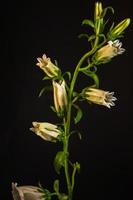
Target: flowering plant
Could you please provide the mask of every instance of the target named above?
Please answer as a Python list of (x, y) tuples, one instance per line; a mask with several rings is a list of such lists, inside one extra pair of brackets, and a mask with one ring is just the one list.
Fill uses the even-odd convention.
[[(43, 88), (39, 95), (40, 97), (48, 87), (52, 87), (53, 97), (54, 106), (51, 106), (52, 111), (56, 114), (59, 119), (58, 125), (52, 123), (46, 122), (32, 122), (33, 127), (29, 129), (46, 141), (61, 143), (63, 147), (56, 155), (54, 159), (54, 167), (57, 174), (60, 175), (60, 170), (64, 171), (67, 189), (67, 191), (62, 192), (60, 188), (60, 184), (61, 184), (59, 179), (55, 180), (53, 184), (53, 192), (50, 192), (48, 189), (44, 188), (40, 185), (38, 187), (28, 186), (23, 186), (17, 187), (17, 184), (12, 184), (13, 194), (14, 200), (19, 200), (17, 199), (26, 200), (35, 199), (42, 200), (40, 199), (50, 200), (54, 198), (61, 200), (72, 200), (75, 183), (75, 177), (76, 173), (80, 171), (80, 163), (70, 161), (69, 148), (69, 142), (73, 134), (77, 132), (77, 131), (71, 129), (73, 122), (76, 126), (77, 122), (78, 124), (83, 116), (82, 110), (77, 102), (84, 101), (104, 106), (108, 108), (115, 105), (116, 97), (114, 97), (114, 92), (105, 91), (99, 88), (99, 79), (97, 69), (100, 65), (105, 64), (110, 61), (115, 57), (125, 52), (125, 50), (122, 46), (122, 42), (119, 41), (119, 38), (123, 37), (124, 32), (130, 23), (130, 19), (127, 18), (115, 25), (114, 22), (106, 27), (108, 21), (106, 18), (107, 11), (110, 10), (113, 14), (115, 10), (111, 7), (102, 8), (102, 2), (96, 2), (94, 12), (94, 20), (87, 19), (83, 20), (82, 25), (86, 25), (92, 28), (94, 33), (92, 35), (84, 34), (79, 35), (79, 38), (85, 37), (90, 45), (90, 50), (87, 49), (87, 51), (81, 58), (75, 68), (73, 75), (68, 71), (63, 74), (56, 61), (54, 64), (49, 57), (44, 54), (41, 58), (37, 58), (37, 66), (43, 71), (45, 75), (43, 79), (45, 81), (49, 80), (52, 84)], [(75, 91), (75, 86), (78, 76), (81, 73), (85, 75), (92, 79), (94, 83), (87, 86), (80, 91)], [(73, 116), (72, 110), (75, 109), (76, 111)], [(68, 77), (66, 80), (66, 75)]]

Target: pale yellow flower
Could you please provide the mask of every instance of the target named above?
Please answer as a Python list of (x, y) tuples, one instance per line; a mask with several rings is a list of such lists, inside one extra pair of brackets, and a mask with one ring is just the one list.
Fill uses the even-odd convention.
[(31, 186), (21, 186), (17, 187), (17, 184), (12, 183), (12, 191), (13, 199), (16, 200), (45, 200), (44, 196), (43, 198), (43, 193), (39, 191), (39, 187)]
[(101, 105), (105, 106), (109, 108), (110, 108), (110, 107), (115, 105), (114, 101), (117, 100), (116, 97), (112, 96), (114, 95), (114, 92), (110, 92), (98, 89), (93, 88), (90, 88), (86, 89), (84, 93), (84, 97), (90, 102)]
[(35, 133), (43, 139), (47, 141), (52, 141), (56, 139), (60, 133), (60, 131), (56, 125), (46, 122), (32, 122), (33, 128), (30, 128), (31, 131)]
[(42, 57), (43, 58), (37, 58), (38, 62), (36, 65), (40, 67), (46, 74), (48, 77), (52, 78), (58, 76), (59, 74), (60, 69), (55, 65), (51, 62), (50, 58), (46, 57), (45, 53)]
[(63, 80), (62, 82), (62, 79), (59, 83), (55, 81), (53, 81), (53, 88), (54, 102), (55, 108), (58, 113), (62, 112), (66, 109), (67, 105), (67, 95), (65, 85), (65, 81)]
[(95, 61), (97, 62), (101, 62), (103, 63), (108, 61), (112, 58), (118, 55), (123, 53), (125, 50), (125, 49), (120, 47), (122, 47), (122, 42), (119, 42), (119, 40), (115, 40), (113, 43), (113, 41), (109, 41), (108, 44), (103, 47), (97, 51), (95, 55), (94, 56)]

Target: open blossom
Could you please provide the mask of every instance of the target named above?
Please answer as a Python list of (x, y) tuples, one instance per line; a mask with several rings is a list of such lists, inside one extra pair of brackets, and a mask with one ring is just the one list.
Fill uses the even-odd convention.
[(29, 129), (32, 131), (42, 138), (43, 139), (47, 141), (52, 141), (56, 139), (60, 133), (60, 131), (56, 125), (46, 122), (32, 122), (33, 127)]
[(43, 58), (37, 58), (38, 62), (36, 65), (38, 66), (45, 72), (47, 76), (51, 78), (55, 77), (59, 75), (60, 69), (55, 65), (51, 62), (50, 58), (46, 57), (45, 53), (42, 57)]
[(110, 108), (110, 107), (115, 105), (114, 101), (117, 100), (116, 97), (112, 96), (114, 95), (114, 92), (110, 92), (98, 89), (93, 88), (90, 88), (86, 89), (84, 93), (84, 97), (90, 102), (101, 105), (105, 106), (109, 108)]
[(12, 183), (12, 191), (13, 199), (16, 200), (45, 200), (44, 196), (43, 198), (44, 194), (38, 189), (40, 189), (39, 187), (31, 186), (21, 186), (17, 187), (17, 184)]
[(67, 95), (65, 85), (65, 81), (63, 80), (62, 82), (62, 79), (59, 83), (55, 81), (53, 81), (53, 90), (54, 100), (55, 108), (58, 113), (62, 112), (66, 109), (67, 105)]
[(104, 63), (109, 61), (112, 58), (118, 55), (123, 53), (125, 50), (125, 49), (120, 47), (122, 47), (122, 42), (119, 42), (119, 40), (114, 40), (116, 41), (109, 41), (108, 44), (103, 47), (97, 51), (95, 55), (94, 54), (94, 59), (97, 64), (98, 61), (98, 63), (100, 62)]

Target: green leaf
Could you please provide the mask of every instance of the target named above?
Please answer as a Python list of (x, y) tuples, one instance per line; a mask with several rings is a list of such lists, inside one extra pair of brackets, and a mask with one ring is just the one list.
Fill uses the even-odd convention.
[(114, 11), (113, 7), (109, 6), (110, 7), (105, 7), (107, 8), (103, 9), (102, 15), (101, 13), (101, 18), (104, 18), (108, 10), (112, 10), (111, 11), (114, 15)]
[(74, 104), (73, 106), (77, 109), (76, 117), (74, 117), (74, 123), (77, 124), (81, 119), (83, 115), (83, 113), (80, 107), (79, 106)]
[(82, 25), (88, 25), (93, 28), (95, 28), (93, 21), (88, 19), (84, 19), (82, 23)]
[(70, 135), (77, 134), (80, 140), (82, 139), (82, 137), (81, 133), (77, 130), (74, 130), (70, 132)]
[(61, 151), (57, 152), (57, 153), (54, 160), (54, 165), (55, 171), (58, 173), (56, 174), (60, 174), (60, 170), (63, 166), (64, 167), (65, 153), (62, 151)]
[(114, 28), (114, 24), (116, 23), (113, 22), (109, 30), (110, 31)]
[(44, 92), (49, 91), (53, 88), (50, 86), (44, 86), (46, 87), (42, 88), (38, 96), (39, 97), (43, 96), (41, 95), (44, 94)]
[(95, 39), (97, 37), (95, 35), (91, 35), (88, 39), (88, 41), (91, 41)]
[(88, 39), (89, 39), (89, 35), (87, 34), (81, 34), (77, 37), (79, 38), (83, 38), (84, 37)]
[(85, 70), (81, 72), (85, 73), (84, 74), (90, 77), (94, 80), (96, 87), (99, 88), (99, 79), (96, 73), (95, 74), (96, 71), (93, 72), (89, 70)]
[(71, 79), (71, 73), (68, 71), (66, 72), (62, 75), (64, 77), (66, 74), (68, 77), (69, 82)]
[(58, 195), (59, 191), (59, 180), (58, 179), (54, 181), (54, 185), (53, 186), (54, 190)]
[(52, 79), (50, 77), (46, 76), (41, 80), (47, 80)]

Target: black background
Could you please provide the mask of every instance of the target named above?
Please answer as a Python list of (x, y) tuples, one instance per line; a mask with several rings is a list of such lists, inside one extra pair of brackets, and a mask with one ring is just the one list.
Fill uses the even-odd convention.
[[(41, 98), (37, 97), (39, 92), (45, 83), (41, 81), (44, 73), (36, 67), (36, 58), (45, 52), (52, 60), (56, 59), (61, 67), (62, 71), (73, 70), (79, 59), (84, 53), (88, 51), (88, 42), (84, 39), (78, 39), (78, 35), (88, 29), (81, 27), (81, 23), (84, 18), (93, 17), (94, 0), (40, 1), (31, 2), (25, 1), (14, 1), (1, 5), (1, 47), (2, 51), (1, 56), (1, 101), (1, 132), (0, 136), (1, 160), (0, 182), (1, 186), (0, 192), (1, 200), (11, 200), (11, 182), (18, 182), (19, 185), (37, 185), (39, 180), (45, 188), (52, 189), (53, 180), (57, 178), (53, 168), (52, 161), (56, 153), (62, 147), (55, 144), (46, 142), (29, 131), (32, 121), (46, 121), (54, 123), (59, 121), (49, 108), (49, 103), (53, 97), (46, 95)], [(115, 107), (110, 110), (101, 106), (83, 104), (84, 117), (78, 127), (82, 134), (82, 139), (81, 141), (74, 135), (70, 145), (72, 161), (79, 161), (81, 164), (81, 170), (80, 174), (77, 178), (75, 192), (75, 200), (89, 199), (93, 200), (101, 198), (104, 199), (127, 199), (132, 198), (133, 176), (133, 138), (131, 117), (132, 113), (132, 50), (133, 40), (132, 23), (126, 32), (125, 37), (122, 41), (126, 51), (123, 55), (116, 58), (110, 63), (99, 67), (98, 71), (100, 78), (100, 88), (111, 91), (115, 91), (115, 95), (118, 99)], [(104, 6), (112, 6), (115, 10), (115, 17), (110, 17), (117, 22), (127, 17), (132, 17), (132, 1), (128, 0), (124, 1), (120, 0), (102, 1)], [(89, 80), (85, 77), (81, 77), (77, 84), (77, 90), (87, 85)]]

